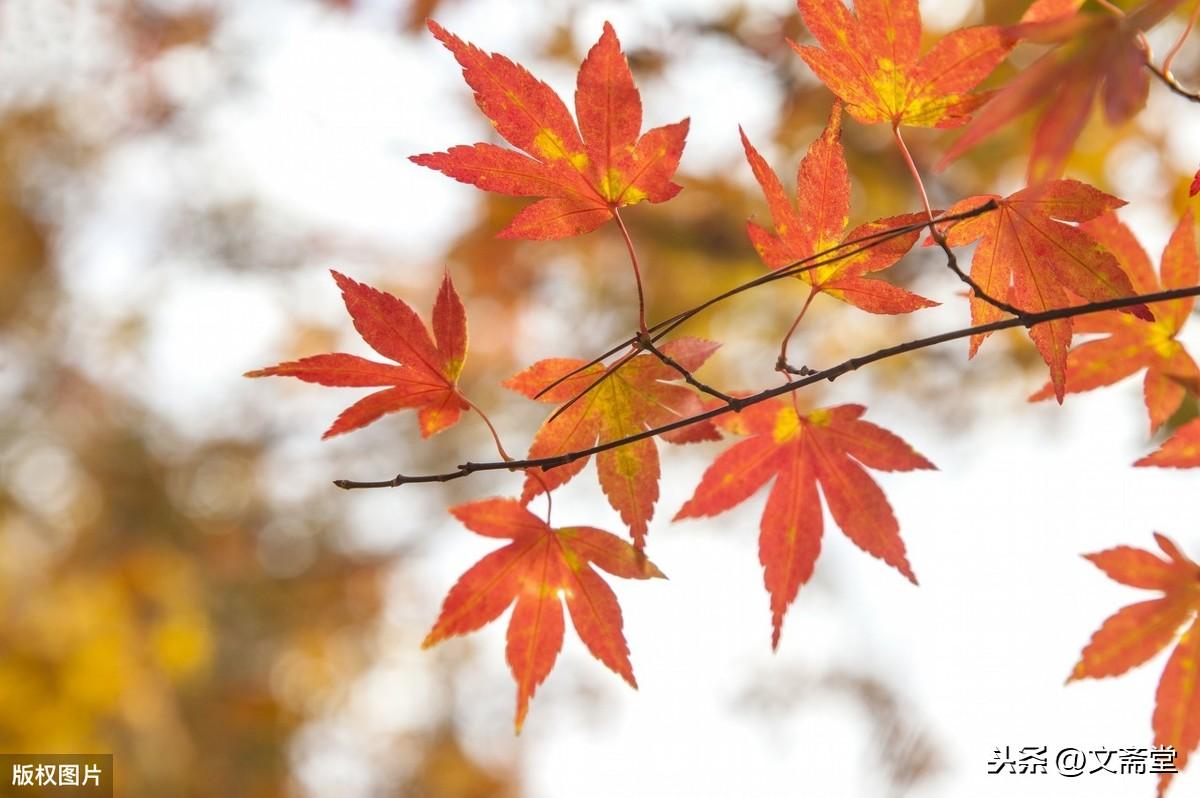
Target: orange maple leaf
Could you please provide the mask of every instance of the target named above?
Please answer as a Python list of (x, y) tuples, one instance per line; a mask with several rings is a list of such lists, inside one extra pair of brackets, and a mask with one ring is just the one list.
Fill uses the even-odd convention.
[[(1080, 392), (1111, 384), (1145, 368), (1144, 393), (1152, 434), (1177, 410), (1190, 390), (1200, 394), (1200, 369), (1176, 337), (1191, 312), (1195, 299), (1189, 297), (1151, 305), (1152, 321), (1147, 321), (1127, 313), (1107, 312), (1082, 316), (1075, 320), (1074, 331), (1084, 333), (1106, 333), (1109, 337), (1079, 345), (1069, 352), (1066, 363), (1066, 392)], [(1192, 215), (1189, 209), (1181, 219), (1162, 254), (1161, 279), (1156, 275), (1148, 257), (1129, 229), (1110, 213), (1082, 224), (1080, 228), (1115, 255), (1138, 293), (1151, 293), (1174, 288), (1190, 287), (1200, 282), (1200, 258), (1197, 253)], [(1031, 402), (1053, 396), (1053, 387), (1049, 383), (1031, 397)]]
[(846, 103), (848, 113), (861, 123), (890, 122), (893, 126), (952, 127), (968, 122), (971, 112), (986, 99), (986, 95), (971, 94), (971, 90), (997, 67), (1017, 42), (1000, 27), (980, 26), (959, 30), (942, 37), (924, 57), (920, 56), (921, 23), (917, 0), (855, 0), (855, 15), (839, 0), (797, 0), (801, 16), (820, 47), (802, 46), (789, 42), (825, 85)]
[[(584, 369), (586, 361), (563, 358), (542, 360), (504, 382), (505, 386), (536, 400), (557, 405), (587, 393), (539, 427), (529, 450), (529, 458), (551, 457), (620, 439), (645, 430), (694, 416), (704, 410), (704, 404), (691, 388), (674, 382), (681, 379), (680, 373), (653, 355), (642, 353), (609, 370), (597, 363)], [(657, 448), (653, 440), (647, 438), (597, 454), (597, 467), (601, 489), (628, 527), (637, 547), (641, 549), (659, 494), (660, 469)], [(545, 490), (552, 490), (568, 481), (583, 469), (589, 458), (581, 458), (548, 470), (537, 469), (526, 476), (522, 499), (526, 502)], [(690, 373), (699, 368), (718, 347), (716, 343), (694, 338), (681, 338), (665, 343), (660, 349)], [(678, 443), (717, 437), (712, 425), (703, 423), (662, 434), (665, 439)], [(554, 388), (541, 392), (561, 379)]]
[(499, 617), (515, 601), (507, 632), (506, 658), (517, 685), (516, 731), (520, 733), (531, 698), (552, 669), (563, 643), (564, 625), (561, 600), (565, 600), (573, 625), (592, 656), (637, 688), (616, 596), (592, 566), (619, 577), (635, 579), (665, 578), (661, 571), (641, 553), (611, 533), (589, 527), (552, 528), (514, 499), (493, 498), (460, 505), (450, 510), (467, 528), (483, 536), (510, 539), (511, 543), (486, 555), (459, 577), (445, 598), (440, 614), (421, 646), (426, 649), (447, 638), (475, 631)]
[[(864, 224), (845, 235), (849, 217), (850, 183), (841, 140), (841, 103), (835, 102), (828, 124), (801, 161), (797, 175), (796, 206), (791, 203), (779, 179), (742, 131), (742, 142), (748, 162), (766, 198), (774, 226), (769, 230), (749, 220), (746, 230), (762, 260), (770, 269), (778, 269), (811, 257), (847, 241), (851, 241), (926, 219), (925, 214), (908, 214)], [(891, 267), (909, 251), (919, 236), (919, 229), (855, 251), (853, 246), (832, 253), (796, 276), (820, 291), (870, 312), (888, 314), (905, 313), (938, 304), (893, 285), (862, 276)]]
[[(1073, 297), (1093, 302), (1133, 295), (1132, 283), (1113, 254), (1104, 249), (1083, 229), (1064, 222), (1086, 222), (1124, 205), (1124, 201), (1075, 180), (1060, 180), (1021, 190), (1005, 198), (990, 194), (966, 198), (948, 209), (947, 215), (975, 208), (989, 200), (996, 200), (997, 209), (950, 225), (946, 231), (946, 244), (956, 247), (979, 241), (972, 258), (971, 277), (987, 295), (1030, 313), (1076, 304)], [(1061, 404), (1066, 385), (1067, 352), (1075, 325), (1070, 318), (1033, 325), (1029, 335), (1050, 369), (1055, 395)], [(972, 323), (977, 325), (997, 321), (1004, 312), (972, 293), (970, 299)], [(1137, 306), (1128, 311), (1149, 322), (1154, 320), (1146, 306)], [(973, 357), (988, 333), (972, 336), (969, 356)]]
[(863, 550), (894, 567), (916, 584), (897, 522), (886, 497), (862, 466), (885, 471), (936, 469), (933, 464), (892, 433), (860, 418), (866, 410), (862, 405), (841, 405), (800, 415), (791, 402), (776, 398), (723, 418), (720, 425), (733, 432), (750, 436), (721, 454), (706, 471), (696, 491), (675, 516), (675, 520), (719, 514), (744, 501), (775, 477), (761, 520), (758, 552), (771, 605), (773, 626), (772, 647), (778, 646), (784, 614), (814, 570), (822, 535), (822, 511), (817, 488), (819, 482), (833, 518), (848, 538)]
[(326, 438), (368, 425), (385, 414), (409, 408), (417, 408), (420, 432), (424, 438), (455, 424), (463, 411), (471, 407), (456, 387), (467, 353), (467, 327), (465, 311), (448, 273), (444, 278), (433, 308), (433, 339), (417, 314), (404, 301), (332, 271), (356, 330), (376, 352), (396, 362), (394, 366), (343, 353), (320, 354), (245, 373), (246, 377), (287, 376), (327, 386), (366, 387), (390, 386), (367, 396), (344, 410), (322, 436)]
[[(1153, 720), (1155, 746), (1174, 748), (1177, 753), (1175, 765), (1181, 771), (1200, 740), (1200, 617), (1200, 566), (1185, 556), (1169, 538), (1155, 532), (1155, 538), (1166, 559), (1146, 550), (1123, 546), (1084, 556), (1115, 581), (1137, 588), (1162, 591), (1162, 597), (1124, 607), (1106, 620), (1084, 649), (1068, 680), (1116, 676), (1146, 662), (1173, 642), (1182, 626), (1190, 624), (1169, 658), (1159, 683)], [(1171, 782), (1172, 773), (1160, 775), (1158, 794), (1162, 796)]]
[(1045, 106), (1035, 131), (1028, 169), (1028, 182), (1036, 183), (1059, 176), (1078, 136), (1089, 119), (1094, 98), (1100, 94), (1106, 118), (1114, 127), (1128, 120), (1144, 107), (1149, 89), (1149, 75), (1145, 68), (1146, 55), (1141, 45), (1142, 34), (1163, 20), (1181, 0), (1149, 0), (1127, 15), (1119, 17), (1107, 11), (1093, 14), (1077, 13), (1084, 0), (1040, 0), (1031, 6), (1018, 25), (1009, 29), (1010, 36), (1057, 46), (1018, 74), (1012, 82), (996, 92), (938, 164), (942, 168), (1019, 115), (1039, 106)]
[(545, 198), (523, 209), (498, 236), (504, 238), (557, 239), (589, 232), (614, 217), (614, 209), (642, 202), (663, 202), (675, 196), (682, 188), (670, 180), (678, 167), (690, 120), (652, 129), (641, 136), (642, 108), (639, 94), (613, 28), (606, 22), (599, 42), (593, 46), (579, 69), (575, 99), (578, 128), (562, 100), (543, 82), (503, 55), (486, 53), (429, 21), (429, 29), (455, 56), (480, 108), (504, 139), (528, 155), (486, 143), (453, 147), (446, 152), (412, 156), (410, 160), (487, 191), (511, 195)]
[(1149, 466), (1183, 468), (1191, 468), (1200, 467), (1200, 419), (1194, 419), (1181, 427), (1155, 451), (1135, 462), (1135, 466), (1144, 467)]

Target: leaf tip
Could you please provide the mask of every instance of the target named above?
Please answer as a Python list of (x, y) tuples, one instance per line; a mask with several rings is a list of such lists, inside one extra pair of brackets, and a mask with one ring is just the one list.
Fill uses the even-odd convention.
[(425, 23), (428, 30), (440, 41), (446, 44), (448, 38), (453, 38), (453, 34), (450, 34), (448, 31), (432, 18), (426, 18)]
[(1064, 403), (1065, 393), (1065, 375), (1055, 375), (1053, 382), (1053, 392), (1057, 402), (1061, 407)]
[(514, 718), (514, 732), (516, 736), (520, 736), (528, 713), (529, 696), (525, 695), (519, 695), (517, 709)]
[(1086, 667), (1082, 659), (1072, 668), (1071, 672), (1064, 682), (1064, 686), (1070, 685), (1071, 683), (1082, 680), (1086, 675)]
[(335, 282), (344, 294), (352, 289), (358, 284), (353, 279), (334, 269), (329, 270)]

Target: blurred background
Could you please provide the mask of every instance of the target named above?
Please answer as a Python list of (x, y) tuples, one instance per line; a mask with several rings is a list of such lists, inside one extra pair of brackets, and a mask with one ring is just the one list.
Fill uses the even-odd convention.
[[(987, 776), (996, 747), (1144, 748), (1162, 656), (1122, 680), (1061, 686), (1080, 649), (1104, 616), (1141, 596), (1110, 582), (1076, 555), (1122, 543), (1147, 546), (1158, 529), (1200, 557), (1198, 475), (1128, 467), (1150, 447), (1138, 380), (1058, 406), (1025, 404), (1046, 370), (1021, 335), (997, 336), (968, 368), (964, 343), (891, 360), (802, 396), (808, 406), (855, 401), (937, 463), (942, 472), (882, 476), (923, 586), (916, 589), (828, 529), (817, 573), (790, 612), (778, 654), (769, 653), (769, 615), (755, 548), (763, 494), (714, 522), (668, 523), (722, 444), (670, 448), (648, 551), (671, 581), (617, 585), (641, 690), (636, 694), (589, 657), (572, 634), (519, 739), (512, 735), (513, 685), (503, 660), (503, 622), (425, 653), (418, 648), (454, 578), (494, 545), (454, 524), (444, 509), (459, 501), (518, 492), (519, 476), (491, 473), (444, 485), (345, 494), (333, 478), (375, 479), (490, 457), (487, 433), (474, 418), (426, 442), (408, 413), (323, 444), (319, 434), (361, 392), (240, 377), (247, 370), (322, 351), (369, 352), (353, 332), (328, 268), (392, 291), (426, 314), (444, 267), (465, 295), (473, 339), (463, 387), (491, 413), (511, 450), (522, 450), (546, 409), (500, 388), (498, 382), (542, 356), (590, 356), (631, 331), (633, 290), (620, 236), (611, 228), (550, 245), (493, 239), (522, 202), (483, 194), (407, 162), (408, 155), (491, 138), (452, 59), (422, 28), (427, 15), (480, 46), (513, 56), (570, 98), (578, 63), (610, 19), (630, 56), (651, 126), (692, 116), (676, 200), (626, 214), (647, 272), (651, 319), (662, 318), (763, 271), (744, 234), (744, 219), (766, 213), (736, 138), (739, 122), (792, 190), (797, 161), (827, 119), (831, 98), (783, 41), (807, 36), (788, 0), (412, 0), (0, 0), (0, 685), (0, 751), (115, 753), (119, 796), (590, 796), (594, 795), (1051, 796), (1151, 795), (1151, 776)], [(1095, 119), (1080, 141), (1068, 173), (1131, 201), (1123, 214), (1157, 262), (1200, 159), (1200, 110), (1154, 84), (1147, 110), (1119, 131)], [(891, 274), (944, 306), (907, 318), (876, 318), (821, 296), (792, 347), (814, 367), (967, 321), (959, 284), (928, 253), (914, 252)], [(725, 343), (700, 376), (730, 391), (774, 384), (774, 352), (806, 289), (790, 284), (728, 302), (685, 329)], [(954, 133), (913, 131), (908, 141), (938, 207), (970, 194), (1020, 188), (1031, 121), (1025, 118), (937, 177), (928, 170)], [(919, 208), (917, 197), (886, 130), (845, 123), (855, 223)], [(1016, 21), (1025, 2), (922, 1), (927, 40), (967, 23)], [(622, 528), (588, 472), (555, 495), (556, 522)], [(1191, 44), (1174, 66), (1184, 84), (1200, 83), (1200, 45)], [(1187, 4), (1150, 37), (1161, 53), (1184, 27)], [(993, 76), (995, 86), (1038, 54), (1029, 47)], [(1195, 772), (1176, 782), (1175, 796), (1200, 786)], [(1196, 414), (1193, 396), (1172, 425)]]

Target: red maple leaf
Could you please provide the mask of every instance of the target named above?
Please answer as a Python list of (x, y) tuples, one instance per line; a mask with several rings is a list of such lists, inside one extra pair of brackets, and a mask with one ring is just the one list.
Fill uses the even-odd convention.
[(1020, 24), (1009, 29), (1009, 35), (1038, 43), (1057, 45), (992, 97), (975, 115), (973, 122), (940, 161), (939, 168), (954, 160), (1014, 118), (1034, 108), (1045, 105), (1034, 135), (1028, 170), (1029, 183), (1036, 183), (1059, 176), (1078, 136), (1089, 119), (1094, 98), (1100, 94), (1106, 118), (1113, 127), (1128, 120), (1144, 107), (1149, 90), (1149, 75), (1145, 68), (1146, 55), (1141, 43), (1142, 33), (1160, 23), (1181, 0), (1148, 0), (1127, 15), (1117, 16), (1106, 10), (1096, 13), (1077, 13), (1084, 0), (1039, 0), (1028, 9)]
[(1200, 419), (1194, 419), (1179, 428), (1159, 449), (1135, 462), (1135, 466), (1144, 467), (1149, 466), (1183, 468), (1191, 468), (1200, 467)]
[(512, 541), (485, 556), (460, 576), (445, 598), (440, 615), (421, 646), (425, 649), (451, 636), (467, 634), (495, 620), (516, 601), (507, 632), (506, 658), (517, 685), (516, 731), (520, 733), (531, 698), (552, 669), (563, 643), (564, 625), (561, 601), (565, 601), (576, 631), (592, 655), (636, 689), (636, 684), (623, 631), (623, 618), (615, 595), (593, 566), (619, 577), (635, 579), (665, 578), (659, 569), (629, 544), (610, 533), (590, 527), (552, 528), (514, 499), (493, 498), (460, 505), (450, 510), (464, 525), (480, 535)]
[[(796, 205), (792, 204), (776, 174), (742, 133), (742, 141), (748, 162), (766, 198), (774, 226), (769, 230), (751, 221), (747, 223), (747, 233), (766, 266), (776, 270), (822, 253), (846, 241), (852, 241), (926, 219), (924, 214), (909, 214), (864, 224), (845, 234), (849, 217), (850, 183), (841, 140), (841, 103), (835, 102), (828, 124), (820, 137), (810, 147), (798, 168)], [(873, 313), (898, 314), (938, 304), (885, 282), (863, 276), (890, 267), (906, 254), (920, 235), (916, 230), (855, 251), (854, 245), (832, 253), (796, 276), (812, 285), (813, 291), (823, 292)]]
[[(677, 383), (682, 375), (653, 355), (642, 353), (610, 369), (598, 364), (584, 368), (586, 361), (563, 358), (542, 360), (506, 381), (503, 385), (541, 402), (561, 404), (587, 393), (544, 423), (536, 433), (528, 457), (543, 458), (581, 450), (696, 415), (705, 409), (701, 400), (691, 388)], [(657, 501), (660, 471), (657, 447), (652, 439), (644, 439), (597, 454), (597, 467), (601, 488), (630, 530), (637, 547), (641, 549)], [(525, 477), (523, 501), (563, 484), (580, 472), (588, 461), (587, 457), (547, 470), (538, 469)], [(695, 338), (681, 338), (663, 344), (661, 350), (689, 372), (697, 370), (720, 345)], [(715, 438), (715, 430), (708, 424), (696, 424), (661, 436), (670, 441), (681, 442)]]
[[(965, 199), (948, 209), (947, 215), (976, 208), (989, 200), (996, 200), (997, 209), (950, 225), (946, 231), (946, 244), (956, 247), (979, 241), (972, 258), (971, 277), (987, 295), (1030, 313), (1074, 305), (1076, 296), (1088, 301), (1100, 301), (1133, 295), (1132, 283), (1113, 254), (1103, 249), (1085, 230), (1065, 222), (1085, 222), (1124, 205), (1124, 201), (1075, 180), (1060, 180), (1018, 191), (1006, 198), (986, 194)], [(1029, 335), (1049, 368), (1056, 398), (1061, 402), (1066, 388), (1066, 360), (1075, 322), (1068, 318), (1034, 325)], [(970, 300), (972, 323), (977, 325), (999, 320), (1005, 313), (972, 293)], [(1150, 322), (1154, 318), (1144, 305), (1126, 311)], [(971, 337), (970, 356), (974, 356), (988, 333)]]
[[(1153, 720), (1156, 747), (1174, 747), (1177, 754), (1174, 765), (1181, 771), (1200, 740), (1200, 618), (1200, 566), (1185, 556), (1169, 538), (1155, 532), (1155, 538), (1166, 559), (1146, 550), (1124, 546), (1084, 556), (1115, 581), (1137, 588), (1162, 591), (1162, 597), (1124, 607), (1106, 620), (1085, 648), (1068, 681), (1120, 675), (1147, 661), (1172, 643), (1183, 625), (1188, 627), (1169, 658), (1159, 683)], [(1165, 773), (1160, 776), (1158, 793), (1163, 796), (1173, 775)]]
[[(1189, 390), (1200, 394), (1200, 369), (1176, 338), (1191, 312), (1195, 299), (1189, 297), (1151, 305), (1152, 320), (1148, 321), (1127, 313), (1111, 312), (1084, 315), (1075, 320), (1074, 330), (1081, 333), (1106, 333), (1108, 337), (1078, 345), (1069, 352), (1066, 364), (1066, 392), (1080, 392), (1111, 384), (1145, 368), (1144, 393), (1152, 434), (1178, 409)], [(1110, 213), (1082, 224), (1080, 228), (1115, 255), (1139, 294), (1192, 286), (1200, 281), (1200, 259), (1197, 252), (1192, 216), (1189, 210), (1181, 219), (1162, 254), (1161, 279), (1155, 272), (1148, 257), (1129, 229)], [(1046, 399), (1053, 395), (1053, 386), (1049, 384), (1030, 397), (1031, 401)]]
[(452, 147), (448, 152), (412, 156), (412, 161), (488, 191), (511, 195), (545, 198), (523, 209), (498, 236), (504, 238), (557, 239), (589, 232), (613, 217), (615, 209), (645, 201), (656, 203), (670, 199), (682, 189), (670, 180), (678, 167), (690, 120), (652, 129), (641, 136), (642, 108), (639, 94), (613, 28), (606, 22), (600, 40), (589, 52), (579, 70), (575, 100), (578, 128), (563, 101), (544, 83), (503, 55), (486, 53), (429, 21), (429, 29), (455, 56), (480, 108), (504, 139), (528, 155), (487, 143)]
[(339, 353), (317, 355), (246, 373), (246, 377), (287, 376), (327, 386), (366, 387), (389, 387), (369, 395), (344, 410), (322, 436), (326, 438), (366, 426), (389, 412), (417, 408), (421, 434), (424, 438), (455, 424), (463, 411), (471, 407), (458, 390), (457, 381), (466, 359), (467, 333), (465, 310), (448, 274), (444, 278), (433, 308), (433, 339), (417, 314), (404, 301), (333, 271), (333, 277), (341, 289), (345, 305), (359, 334), (375, 351), (397, 363), (393, 365), (376, 362), (355, 355)]
[(896, 435), (860, 418), (866, 410), (860, 405), (841, 405), (800, 415), (790, 401), (776, 398), (723, 418), (721, 425), (730, 431), (749, 436), (718, 456), (706, 471), (692, 498), (676, 513), (675, 520), (719, 514), (744, 501), (775, 477), (760, 524), (759, 557), (764, 569), (764, 582), (770, 596), (773, 624), (772, 647), (778, 646), (784, 613), (813, 572), (822, 536), (822, 510), (816, 487), (819, 483), (835, 522), (859, 548), (891, 565), (916, 584), (894, 514), (884, 494), (862, 466), (890, 472), (936, 468)]
[(986, 95), (971, 95), (971, 90), (994, 70), (1017, 42), (1001, 28), (982, 26), (959, 30), (940, 38), (931, 51), (920, 57), (921, 22), (917, 0), (855, 0), (855, 15), (839, 0), (797, 0), (802, 19), (821, 47), (802, 46), (789, 42), (825, 85), (846, 103), (849, 114), (862, 123), (890, 122), (893, 126), (952, 127), (965, 123), (974, 109), (986, 100)]

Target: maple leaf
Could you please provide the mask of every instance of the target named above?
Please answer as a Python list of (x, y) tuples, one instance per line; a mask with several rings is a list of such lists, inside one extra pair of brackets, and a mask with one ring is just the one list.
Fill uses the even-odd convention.
[[(1123, 546), (1084, 556), (1114, 580), (1133, 587), (1162, 591), (1162, 597), (1124, 607), (1106, 620), (1084, 649), (1068, 680), (1116, 676), (1144, 663), (1171, 644), (1184, 624), (1189, 625), (1167, 662), (1158, 687), (1153, 722), (1156, 747), (1174, 747), (1177, 753), (1175, 765), (1181, 771), (1200, 740), (1200, 617), (1200, 566), (1191, 560), (1167, 537), (1155, 532), (1155, 538), (1166, 559), (1146, 550)], [(1160, 776), (1158, 794), (1164, 794), (1173, 774), (1165, 773)]]
[[(1195, 299), (1190, 297), (1151, 305), (1152, 322), (1129, 314), (1110, 311), (1078, 317), (1075, 322), (1076, 332), (1107, 333), (1108, 337), (1079, 345), (1069, 352), (1066, 363), (1066, 392), (1081, 392), (1112, 384), (1145, 368), (1144, 393), (1152, 434), (1176, 411), (1186, 396), (1188, 389), (1200, 394), (1200, 370), (1176, 337), (1191, 312)], [(1085, 223), (1079, 227), (1115, 255), (1139, 294), (1192, 286), (1200, 282), (1200, 258), (1197, 253), (1192, 216), (1189, 209), (1180, 220), (1162, 255), (1162, 278), (1155, 274), (1148, 257), (1129, 229), (1110, 213)], [(1053, 387), (1049, 383), (1031, 397), (1031, 402), (1053, 396)]]
[[(704, 404), (692, 389), (677, 383), (682, 375), (653, 355), (642, 352), (619, 366), (587, 365), (585, 361), (563, 358), (542, 360), (504, 382), (505, 386), (538, 401), (555, 404), (568, 402), (587, 393), (539, 427), (531, 445), (528, 458), (551, 457), (624, 438), (647, 429), (694, 416), (704, 410)], [(656, 443), (651, 439), (644, 439), (597, 454), (599, 482), (609, 502), (629, 528), (636, 545), (640, 550), (659, 495), (660, 470)], [(537, 469), (526, 475), (522, 498), (526, 503), (544, 490), (551, 490), (567, 482), (583, 469), (589, 458), (582, 458), (548, 470)], [(690, 372), (697, 370), (719, 346), (715, 343), (695, 338), (680, 338), (661, 345), (660, 350)], [(661, 435), (665, 439), (678, 443), (719, 437), (710, 424), (702, 423)], [(548, 390), (542, 391), (559, 380), (563, 381)]]
[(439, 617), (421, 645), (426, 649), (449, 637), (473, 632), (496, 619), (515, 601), (507, 632), (506, 658), (517, 685), (516, 731), (520, 733), (532, 696), (551, 671), (563, 642), (564, 625), (561, 600), (565, 600), (573, 625), (592, 656), (637, 688), (623, 631), (623, 619), (615, 594), (593, 566), (619, 577), (634, 579), (665, 578), (661, 571), (640, 552), (613, 534), (590, 527), (552, 528), (515, 499), (492, 498), (460, 505), (449, 511), (470, 530), (484, 536), (511, 540), (507, 545), (488, 554), (462, 574), (446, 596)]
[(1135, 462), (1135, 466), (1144, 467), (1148, 466), (1186, 468), (1200, 467), (1200, 419), (1194, 419), (1179, 428), (1159, 449)]
[(1017, 41), (999, 27), (981, 26), (959, 30), (942, 37), (924, 57), (920, 57), (921, 23), (917, 0), (855, 0), (855, 15), (838, 0), (797, 0), (801, 16), (820, 47), (802, 46), (788, 42), (829, 89), (846, 103), (848, 113), (861, 123), (889, 122), (894, 126), (951, 127), (963, 124), (987, 96), (971, 94), (971, 90), (1002, 62)]
[(593, 46), (579, 69), (575, 99), (578, 128), (562, 100), (543, 82), (503, 55), (486, 53), (429, 20), (429, 29), (455, 56), (480, 108), (503, 138), (525, 154), (487, 143), (457, 146), (445, 152), (412, 156), (410, 160), (487, 191), (511, 195), (545, 198), (523, 209), (498, 236), (502, 238), (557, 239), (589, 232), (614, 217), (615, 209), (645, 201), (658, 204), (675, 196), (682, 188), (670, 180), (678, 167), (690, 120), (652, 129), (641, 136), (642, 108), (639, 94), (613, 28), (606, 22), (600, 40)]
[(327, 386), (366, 387), (389, 387), (366, 396), (343, 411), (321, 437), (326, 438), (369, 425), (385, 414), (409, 408), (417, 408), (420, 432), (424, 438), (453, 425), (470, 406), (456, 386), (467, 352), (467, 328), (465, 310), (448, 274), (444, 278), (433, 307), (433, 339), (417, 314), (404, 301), (333, 271), (332, 275), (340, 289), (356, 330), (374, 351), (396, 362), (394, 366), (343, 353), (320, 354), (245, 373), (246, 377), (287, 376)]
[[(924, 214), (909, 214), (863, 224), (845, 236), (849, 215), (850, 183), (841, 140), (841, 103), (836, 101), (826, 127), (802, 159), (797, 175), (796, 205), (792, 204), (775, 173), (742, 132), (742, 142), (748, 161), (768, 203), (774, 226), (769, 230), (749, 220), (746, 231), (763, 261), (770, 269), (778, 269), (819, 254), (845, 241), (851, 241), (926, 219)], [(814, 291), (823, 292), (870, 312), (890, 314), (905, 313), (938, 304), (890, 284), (862, 276), (892, 266), (909, 251), (919, 236), (919, 229), (854, 251), (854, 246), (838, 251), (796, 276), (810, 284)]]
[[(1084, 229), (1063, 222), (1086, 222), (1124, 205), (1124, 201), (1075, 180), (1057, 180), (1040, 186), (1027, 188), (1004, 198), (993, 195), (974, 196), (961, 201), (947, 210), (948, 215), (978, 207), (988, 200), (996, 201), (997, 209), (949, 225), (945, 232), (947, 245), (956, 247), (980, 241), (972, 257), (971, 277), (987, 295), (1030, 313), (1072, 305), (1074, 296), (1093, 302), (1133, 295), (1133, 285), (1113, 254), (1102, 248)], [(1037, 324), (1030, 329), (1030, 337), (1050, 369), (1055, 395), (1060, 404), (1065, 390), (1067, 353), (1075, 325), (1070, 318)], [(999, 320), (1004, 312), (972, 293), (970, 299), (972, 323), (977, 325)], [(973, 357), (988, 333), (972, 336), (969, 355)], [(1127, 310), (1150, 322), (1154, 318), (1144, 305)]]
[(760, 523), (759, 556), (772, 609), (772, 648), (778, 647), (784, 613), (813, 572), (823, 532), (821, 505), (816, 488), (819, 483), (835, 522), (855, 545), (895, 568), (916, 584), (897, 522), (885, 496), (863, 467), (886, 471), (936, 469), (933, 464), (892, 433), (862, 419), (865, 407), (851, 404), (816, 410), (801, 416), (790, 401), (777, 398), (746, 409), (719, 422), (728, 431), (749, 436), (718, 456), (706, 471), (696, 491), (675, 516), (675, 520), (715, 515), (744, 501), (775, 477)]
[(1031, 41), (1056, 45), (998, 92), (979, 110), (970, 125), (939, 162), (939, 170), (1022, 113), (1045, 105), (1034, 134), (1028, 169), (1028, 181), (1035, 184), (1059, 176), (1078, 136), (1089, 119), (1094, 98), (1099, 94), (1107, 121), (1114, 127), (1130, 119), (1144, 107), (1149, 89), (1149, 75), (1145, 69), (1146, 56), (1141, 44), (1141, 35), (1164, 19), (1181, 0), (1150, 0), (1123, 17), (1108, 12), (1083, 14), (1077, 12), (1084, 0), (1043, 0), (1033, 4), (1010, 34)]

